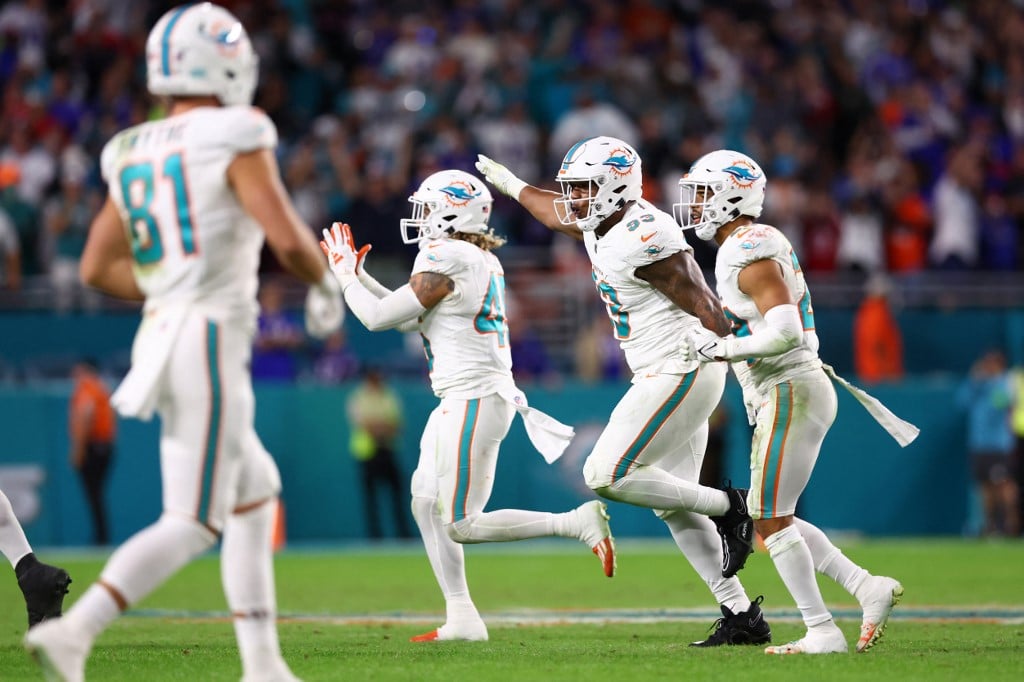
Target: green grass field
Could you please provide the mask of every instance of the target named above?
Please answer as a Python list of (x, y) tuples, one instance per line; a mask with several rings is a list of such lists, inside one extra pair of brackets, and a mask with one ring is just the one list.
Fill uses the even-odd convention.
[[(408, 638), (442, 623), (443, 603), (423, 553), (415, 546), (376, 549), (288, 550), (277, 557), (277, 580), (283, 652), (295, 672), (305, 680), (474, 680), (613, 680), (620, 682), (663, 679), (843, 680), (1023, 680), (1024, 669), (1024, 542), (892, 540), (845, 543), (845, 553), (874, 572), (899, 577), (907, 590), (882, 642), (865, 655), (768, 658), (759, 647), (705, 650), (689, 648), (686, 643), (704, 637), (717, 611), (704, 587), (670, 541), (619, 542), (619, 574), (611, 581), (601, 575), (596, 559), (574, 543), (537, 541), (512, 545), (467, 547), (470, 588), (491, 632), (488, 643), (411, 644)], [(200, 558), (110, 628), (99, 640), (86, 668), (89, 680), (238, 680), (240, 667), (220, 585), (216, 556)], [(12, 573), (0, 586), (0, 677), (1, 681), (43, 679), (19, 643), (25, 629), (23, 603)], [(754, 555), (740, 575), (751, 597), (763, 593), (774, 642), (785, 642), (803, 633), (795, 608), (765, 553)], [(42, 559), (63, 564), (74, 577), (69, 605), (99, 573), (104, 557), (42, 552)], [(855, 642), (860, 619), (853, 599), (825, 578), (821, 580), (824, 593), (850, 643)]]

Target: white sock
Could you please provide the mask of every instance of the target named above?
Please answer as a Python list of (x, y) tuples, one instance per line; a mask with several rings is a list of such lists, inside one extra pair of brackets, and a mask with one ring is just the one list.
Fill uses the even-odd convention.
[(445, 599), (447, 608), (451, 609), (453, 604), (461, 609), (467, 604), (476, 611), (472, 604), (466, 579), (463, 547), (451, 539), (446, 532), (435, 500), (431, 498), (412, 497), (412, 510), (422, 538), (429, 562)]
[(0, 490), (0, 550), (9, 561), (13, 569), (21, 559), (32, 551), (20, 523), (16, 517), (9, 499)]
[(272, 532), (277, 501), (273, 500), (241, 514), (231, 514), (225, 524), (221, 549), (221, 569), (223, 589), (231, 612), (245, 676), (280, 665), (282, 661), (276, 625), (276, 598), (273, 567)]
[[(165, 514), (158, 521), (132, 536), (115, 551), (104, 568), (99, 581), (117, 591), (128, 605), (135, 604), (149, 594), (183, 566), (215, 543), (216, 537), (208, 528), (191, 519)], [(67, 618), (93, 639), (119, 614), (118, 606), (106, 588), (94, 584), (68, 611)]]
[(825, 605), (815, 578), (814, 566), (810, 551), (799, 530), (791, 525), (765, 539), (765, 544), (780, 576), (794, 600), (801, 613), (804, 622), (809, 628), (825, 623), (833, 618)]
[(514, 541), (556, 535), (567, 537), (578, 538), (580, 525), (574, 510), (561, 514), (513, 509), (504, 509), (479, 514), (474, 517), (468, 517), (454, 524), (453, 529), (461, 541), (469, 543)]
[(811, 553), (814, 564), (817, 571), (831, 578), (853, 595), (870, 573), (856, 564), (848, 558), (834, 545), (822, 531), (815, 526), (798, 518), (794, 518), (794, 523), (803, 537)]
[(672, 475), (662, 469), (651, 466), (639, 466), (624, 477), (601, 491), (602, 495), (611, 499), (643, 507), (655, 509), (692, 511), (709, 516), (723, 516), (730, 508), (729, 498), (724, 491), (700, 485)]
[(718, 603), (728, 608), (734, 613), (741, 613), (749, 609), (751, 603), (738, 577), (734, 576), (727, 579), (722, 577), (722, 552), (721, 541), (713, 523), (704, 515), (683, 511), (675, 511), (662, 518), (670, 531), (675, 542), (684, 556), (707, 585)]

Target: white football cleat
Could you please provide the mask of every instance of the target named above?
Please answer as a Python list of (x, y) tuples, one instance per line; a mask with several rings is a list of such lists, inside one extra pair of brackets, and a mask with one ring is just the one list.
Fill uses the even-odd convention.
[(868, 576), (858, 591), (858, 597), (863, 610), (863, 616), (859, 639), (856, 646), (856, 652), (865, 652), (877, 643), (883, 636), (887, 622), (893, 608), (902, 598), (904, 590), (900, 582), (892, 578), (881, 576)]
[(593, 500), (577, 507), (575, 511), (579, 519), (581, 528), (581, 535), (580, 539), (589, 546), (601, 562), (604, 574), (608, 577), (613, 577), (616, 569), (616, 560), (614, 540), (611, 534), (609, 523), (609, 517), (606, 504), (599, 500)]
[(817, 627), (813, 629), (809, 629), (803, 638), (786, 644), (766, 647), (765, 653), (772, 655), (815, 654), (848, 653), (848, 646), (841, 630), (833, 623), (832, 629)]
[(85, 663), (89, 648), (82, 636), (62, 618), (45, 621), (31, 628), (24, 637), (23, 642), (25, 648), (40, 665), (46, 679), (50, 682), (83, 682)]
[(487, 641), (489, 636), (486, 626), (483, 621), (478, 619), (475, 623), (471, 621), (455, 623), (447, 623), (439, 628), (423, 634), (412, 637), (409, 641), (416, 642), (449, 641)]

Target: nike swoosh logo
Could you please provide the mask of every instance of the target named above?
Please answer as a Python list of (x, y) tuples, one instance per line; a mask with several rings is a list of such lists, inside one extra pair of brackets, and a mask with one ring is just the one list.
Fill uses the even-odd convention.
[(651, 233), (642, 236), (641, 235), (640, 240), (645, 243), (656, 235), (656, 233)]

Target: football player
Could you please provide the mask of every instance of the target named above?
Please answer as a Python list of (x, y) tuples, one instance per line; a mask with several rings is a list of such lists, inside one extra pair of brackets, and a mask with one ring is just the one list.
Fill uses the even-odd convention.
[(716, 262), (717, 289), (732, 324), (732, 336), (700, 328), (689, 329), (682, 346), (687, 359), (713, 364), (721, 360), (730, 361), (739, 380), (754, 430), (751, 459), (751, 482), (747, 502), (749, 511), (782, 580), (799, 608), (808, 632), (799, 640), (765, 649), (768, 654), (815, 654), (848, 652), (847, 642), (824, 602), (815, 578), (815, 569), (834, 579), (860, 602), (864, 613), (856, 652), (868, 651), (881, 637), (892, 609), (904, 592), (900, 582), (888, 577), (873, 576), (843, 555), (818, 528), (794, 516), (797, 502), (809, 479), (825, 436), (836, 415), (837, 399), (830, 377), (848, 388), (903, 446), (916, 438), (917, 428), (898, 419), (871, 397), (843, 382), (819, 357), (811, 297), (797, 257), (785, 236), (773, 227), (755, 222), (762, 212), (766, 183), (765, 173), (753, 159), (741, 153), (722, 149), (699, 158), (680, 182), (681, 199), (674, 207), (679, 223), (704, 240), (714, 240), (719, 246)]
[(154, 95), (168, 97), (168, 116), (115, 134), (102, 151), (101, 168), (109, 196), (91, 226), (80, 267), (84, 282), (120, 298), (145, 301), (143, 320), (135, 338), (131, 369), (111, 400), (122, 415), (147, 419), (156, 410), (162, 419), (160, 447), (163, 501), (162, 517), (118, 547), (97, 580), (62, 618), (31, 628), (24, 642), (52, 678), (81, 681), (86, 658), (95, 638), (128, 606), (137, 603), (193, 558), (222, 541), (221, 560), (224, 592), (233, 617), (245, 680), (296, 680), (281, 655), (276, 628), (271, 536), (280, 483), (278, 469), (254, 431), (254, 402), (249, 365), (257, 312), (258, 265), (264, 238), (285, 268), (311, 285), (306, 311), (310, 332), (323, 337), (340, 326), (344, 311), (341, 293), (308, 227), (301, 221), (282, 185), (274, 154), (277, 141), (276, 127), (263, 112), (250, 106), (257, 80), (257, 58), (243, 25), (227, 10), (209, 3), (178, 6), (160, 17), (146, 43), (147, 88)]
[(641, 161), (635, 150), (621, 139), (600, 136), (578, 142), (567, 151), (556, 176), (561, 194), (530, 186), (495, 161), (481, 155), (477, 167), (494, 186), (517, 201), (545, 226), (583, 241), (592, 263), (594, 283), (606, 306), (612, 328), (633, 373), (632, 386), (620, 400), (584, 466), (585, 483), (603, 497), (652, 509), (667, 524), (677, 545), (712, 591), (724, 614), (711, 637), (694, 645), (758, 644), (770, 641), (770, 630), (759, 608), (760, 598), (752, 603), (735, 575), (752, 550), (752, 525), (744, 507), (745, 490), (708, 488), (697, 483), (707, 442), (708, 419), (722, 395), (726, 370), (683, 358), (677, 341), (690, 330), (704, 325), (724, 335), (729, 327), (719, 303), (707, 285), (677, 224), (671, 216), (642, 199)]
[(503, 509), (484, 512), (492, 489), (499, 448), (517, 412), (522, 415), (531, 441), (549, 462), (559, 457), (573, 435), (572, 429), (529, 407), (525, 395), (514, 386), (505, 303), (505, 279), (502, 265), (493, 252), (506, 242), (488, 227), (492, 206), (491, 194), (482, 180), (459, 170), (446, 170), (428, 176), (411, 196), (412, 216), (400, 222), (404, 242), (420, 247), (408, 283), (391, 292), (367, 273), (361, 262), (371, 245), (356, 249), (349, 225), (334, 223), (321, 243), (353, 314), (371, 331), (395, 328), (421, 334), (431, 385), (440, 402), (429, 417), (421, 439), (419, 463), (412, 477), (412, 507), (433, 569), (446, 601), (446, 622), (440, 627), (412, 640), (487, 640), (488, 631), (470, 596), (465, 575), (462, 544), (509, 541), (548, 536), (574, 537), (588, 546), (600, 559), (605, 576), (613, 576), (616, 558), (605, 503), (595, 499), (565, 513)]

